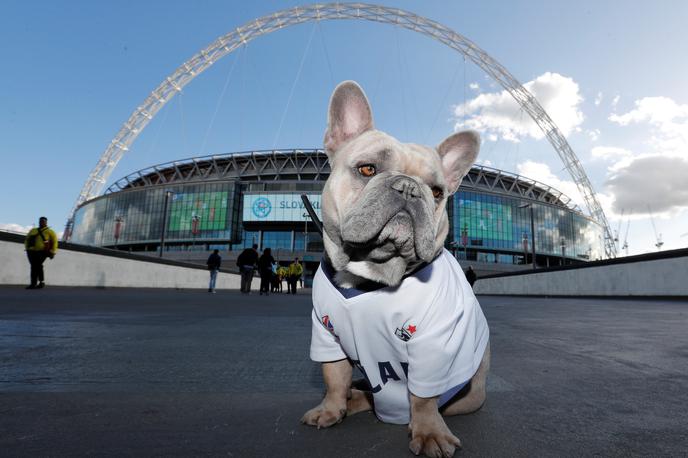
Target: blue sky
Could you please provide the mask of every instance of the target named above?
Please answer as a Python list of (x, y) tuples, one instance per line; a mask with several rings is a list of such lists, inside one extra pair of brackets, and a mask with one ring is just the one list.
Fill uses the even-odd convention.
[[(450, 49), (423, 36), (389, 26), (353, 21), (302, 24), (256, 39), (198, 76), (150, 122), (110, 177), (110, 182), (148, 165), (182, 158), (241, 150), (321, 146), (328, 98), (335, 84), (353, 78), (364, 87), (372, 103), (377, 126), (404, 141), (436, 144), (463, 124), (479, 129), (484, 137), (481, 162), (547, 182), (575, 198), (576, 190), (553, 150), (510, 99), (481, 69)], [(686, 72), (688, 3), (679, 1), (495, 2), (383, 1), (384, 5), (401, 8), (443, 23), (476, 43), (532, 90), (562, 130), (587, 171), (614, 230), (621, 224), (622, 239), (630, 214), (629, 254), (655, 250), (650, 211), (668, 249), (688, 246), (688, 128), (688, 90)], [(184, 61), (222, 35), (259, 16), (302, 3), (296, 2), (159, 1), (53, 2), (4, 1), (0, 23), (0, 39), (3, 61), (0, 77), (0, 151), (4, 172), (0, 187), (0, 226), (23, 229), (45, 214), (60, 231), (89, 172), (125, 120), (158, 84)]]

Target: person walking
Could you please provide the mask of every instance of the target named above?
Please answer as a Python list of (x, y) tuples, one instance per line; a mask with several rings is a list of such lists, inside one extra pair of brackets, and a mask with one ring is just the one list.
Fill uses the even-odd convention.
[(289, 266), (288, 271), (288, 278), (289, 292), (292, 294), (296, 294), (297, 288), (297, 283), (299, 279), (303, 273), (303, 266), (299, 262), (298, 256)]
[(219, 250), (215, 249), (209, 257), (207, 261), (208, 270), (210, 271), (210, 278), (208, 292), (211, 293), (215, 293), (215, 290), (217, 274), (220, 268), (221, 264), (221, 257), (219, 254)]
[(258, 266), (261, 279), (260, 288), (260, 295), (264, 294), (269, 295), (271, 284), (271, 280), (273, 272), (272, 267), (275, 261), (271, 254), (271, 248), (265, 248), (261, 256), (258, 261)]
[(254, 270), (257, 261), (259, 256), (257, 251), (258, 245), (254, 244), (251, 248), (246, 248), (239, 256), (236, 263), (240, 270), (241, 276), (241, 292), (246, 294), (250, 293)]
[(48, 221), (46, 217), (39, 217), (39, 227), (30, 229), (25, 239), (25, 248), (30, 265), (30, 285), (25, 289), (38, 289), (45, 288), (43, 264), (46, 258), (53, 259), (57, 251), (58, 247), (57, 235), (47, 224)]
[(472, 288), (477, 278), (477, 274), (473, 271), (472, 266), (469, 266), (467, 270), (465, 271), (465, 275), (471, 287)]

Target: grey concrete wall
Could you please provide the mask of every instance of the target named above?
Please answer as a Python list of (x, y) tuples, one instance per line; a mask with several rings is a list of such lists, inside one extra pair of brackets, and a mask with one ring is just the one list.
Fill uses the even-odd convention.
[(645, 260), (618, 264), (591, 266), (573, 269), (537, 272), (517, 275), (478, 279), (473, 288), (477, 294), (525, 295), (607, 296), (688, 296), (688, 256), (663, 259)]
[[(47, 259), (44, 264), (46, 280), (46, 284), (58, 286), (123, 287), (186, 288), (208, 288), (209, 274), (207, 270), (124, 258), (64, 249), (60, 249), (53, 260)], [(29, 281), (29, 266), (23, 244), (12, 241), (0, 240), (0, 285), (27, 285)], [(240, 289), (240, 275), (220, 272), (217, 279), (216, 289)]]
[(479, 277), (498, 274), (508, 272), (515, 272), (532, 270), (532, 264), (522, 265), (517, 265), (497, 263), (481, 262), (472, 260), (458, 259), (458, 261), (464, 271), (470, 266), (476, 273)]

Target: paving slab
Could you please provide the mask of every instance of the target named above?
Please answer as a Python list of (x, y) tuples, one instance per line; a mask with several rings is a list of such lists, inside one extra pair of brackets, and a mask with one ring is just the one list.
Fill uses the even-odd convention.
[[(352, 416), (333, 428), (319, 430), (299, 424), (301, 413), (318, 403), (324, 389), (319, 366), (308, 359), (310, 332), (310, 296), (307, 290), (297, 295), (273, 294), (268, 297), (229, 291), (212, 294), (196, 290), (50, 288), (34, 291), (0, 287), (0, 456), (128, 456), (409, 457), (406, 426), (381, 424), (371, 412)], [(486, 405), (476, 414), (447, 418), (448, 425), (465, 444), (457, 456), (688, 456), (688, 302), (655, 300), (534, 298), (483, 296), (480, 301), (491, 328), (492, 365)]]

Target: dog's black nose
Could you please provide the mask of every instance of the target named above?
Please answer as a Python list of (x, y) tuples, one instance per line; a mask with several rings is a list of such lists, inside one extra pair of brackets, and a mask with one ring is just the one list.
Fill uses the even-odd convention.
[(396, 177), (392, 182), (390, 186), (394, 190), (400, 193), (406, 200), (410, 200), (414, 198), (418, 198), (422, 195), (418, 184), (414, 179), (407, 177), (403, 176), (401, 177)]

